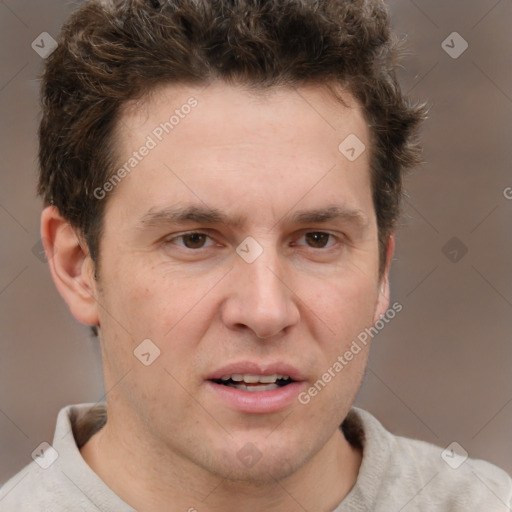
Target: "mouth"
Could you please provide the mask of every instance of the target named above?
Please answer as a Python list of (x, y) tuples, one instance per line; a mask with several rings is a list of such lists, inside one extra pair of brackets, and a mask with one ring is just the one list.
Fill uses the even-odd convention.
[(306, 377), (296, 368), (285, 363), (274, 362), (266, 364), (247, 361), (226, 365), (207, 377), (206, 381), (208, 392), (212, 400), (216, 401), (220, 406), (224, 406), (236, 411), (246, 413), (261, 414), (277, 412), (292, 406), (297, 400), (297, 394), (307, 386)]
[(218, 379), (213, 379), (212, 382), (221, 385), (244, 391), (253, 392), (257, 392), (270, 391), (287, 386), (295, 381), (290, 376), (276, 374), (268, 375), (234, 374), (232, 375), (225, 375)]

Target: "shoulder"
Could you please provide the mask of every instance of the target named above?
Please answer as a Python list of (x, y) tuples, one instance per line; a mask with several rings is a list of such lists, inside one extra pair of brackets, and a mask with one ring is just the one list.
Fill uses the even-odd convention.
[(105, 422), (105, 404), (78, 404), (65, 407), (58, 414), (53, 444), (45, 443), (40, 445), (33, 454), (34, 460), (4, 484), (0, 489), (0, 512), (65, 512), (70, 510), (98, 512), (97, 502), (112, 504), (111, 510), (131, 510), (116, 497), (90, 468), (80, 455), (80, 445)]
[(405, 478), (419, 483), (423, 483), (423, 487), (419, 488), (417, 501), (421, 501), (420, 495), (424, 494), (432, 502), (444, 505), (450, 504), (454, 510), (464, 510), (509, 511), (512, 504), (512, 480), (506, 472), (497, 466), (486, 461), (470, 457), (460, 445), (451, 444), (445, 448), (422, 441), (396, 436), (396, 450), (391, 460), (391, 468), (398, 474), (402, 474)]
[(0, 489), (0, 512), (66, 512), (69, 504), (73, 504), (73, 509), (80, 511), (89, 509), (83, 507), (84, 503), (84, 497), (77, 488), (69, 481), (67, 486), (63, 479), (67, 478), (56, 463), (45, 470), (33, 461), (10, 479)]
[[(354, 408), (352, 414), (358, 417), (364, 437), (363, 462), (361, 468), (361, 483), (365, 495), (370, 494), (375, 502), (376, 510), (386, 510), (377, 504), (387, 503), (406, 512), (428, 509), (455, 512), (481, 511), (492, 512), (510, 512), (512, 504), (512, 479), (505, 471), (486, 461), (470, 457), (461, 446), (453, 443), (444, 448), (424, 441), (394, 435), (387, 431), (378, 420), (366, 411)], [(368, 476), (373, 476), (373, 485)]]

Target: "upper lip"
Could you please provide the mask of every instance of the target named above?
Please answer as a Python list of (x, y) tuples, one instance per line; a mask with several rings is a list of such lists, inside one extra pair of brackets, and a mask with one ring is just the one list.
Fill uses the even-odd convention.
[(222, 367), (208, 375), (207, 380), (218, 380), (225, 376), (238, 374), (245, 375), (267, 376), (276, 374), (290, 377), (293, 381), (301, 381), (306, 379), (301, 372), (295, 367), (287, 363), (281, 362), (258, 363), (251, 361), (240, 361), (231, 363)]

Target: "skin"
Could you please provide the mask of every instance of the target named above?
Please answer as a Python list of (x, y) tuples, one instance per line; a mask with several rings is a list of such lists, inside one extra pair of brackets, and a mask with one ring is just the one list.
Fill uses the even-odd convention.
[[(389, 304), (388, 272), (394, 246), (393, 236), (389, 241), (385, 274), (379, 277), (377, 225), (371, 192), (368, 149), (352, 163), (337, 148), (349, 134), (354, 134), (369, 147), (369, 131), (361, 110), (351, 95), (344, 93), (348, 108), (335, 101), (321, 85), (274, 89), (264, 94), (250, 93), (242, 88), (216, 82), (206, 87), (164, 86), (142, 102), (126, 105), (116, 136), (121, 166), (162, 121), (194, 95), (199, 104), (108, 194), (100, 250), (99, 282), (94, 279), (94, 267), (83, 241), (53, 206), (44, 209), (41, 226), (55, 283), (76, 318), (86, 325), (99, 325), (108, 414), (107, 425), (80, 450), (84, 459), (115, 493), (137, 510), (218, 512), (228, 510), (332, 511), (350, 491), (356, 480), (363, 455), (346, 441), (339, 428), (360, 388), (369, 350), (364, 348), (307, 406), (297, 400), (276, 413), (245, 413), (228, 406), (209, 387), (205, 379), (212, 372), (234, 361), (285, 361), (304, 374), (303, 390), (308, 390), (347, 349), (358, 334), (383, 316)], [(163, 219), (143, 223), (149, 212), (191, 204), (217, 208), (230, 217), (246, 217), (240, 226), (191, 222), (178, 225)], [(361, 223), (345, 219), (299, 224), (290, 221), (296, 210), (321, 208), (331, 204), (359, 212)], [(132, 354), (141, 341), (149, 338), (160, 350), (160, 356), (147, 367)], [(254, 238), (264, 251), (253, 263), (247, 263), (235, 250), (248, 235)], [(250, 468), (236, 455), (248, 442), (256, 446), (262, 458)], [(178, 237), (192, 231), (206, 233), (207, 238)], [(317, 232), (334, 235), (314, 238)]]

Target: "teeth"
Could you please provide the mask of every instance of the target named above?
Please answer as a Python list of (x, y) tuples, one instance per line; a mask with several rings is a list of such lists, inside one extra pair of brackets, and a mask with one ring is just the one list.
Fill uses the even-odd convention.
[(233, 387), (240, 390), (251, 392), (268, 391), (273, 390), (278, 388), (278, 385), (274, 383), (265, 384), (259, 385), (254, 385), (248, 386), (244, 384), (239, 384), (229, 383), (228, 385), (229, 387)]
[(253, 384), (260, 383), (267, 384), (276, 383), (277, 380), (282, 379), (289, 379), (289, 377), (283, 375), (277, 374), (262, 376), (246, 374), (245, 375), (239, 374), (234, 374), (232, 375), (226, 375), (220, 378), (222, 381), (226, 381), (231, 380), (235, 382), (243, 382), (249, 384)]
[(244, 375), (244, 379), (243, 379), (245, 383), (259, 383), (257, 382), (266, 383), (275, 383), (277, 379), (277, 375), (275, 374), (273, 375), (264, 376), (248, 375)]

